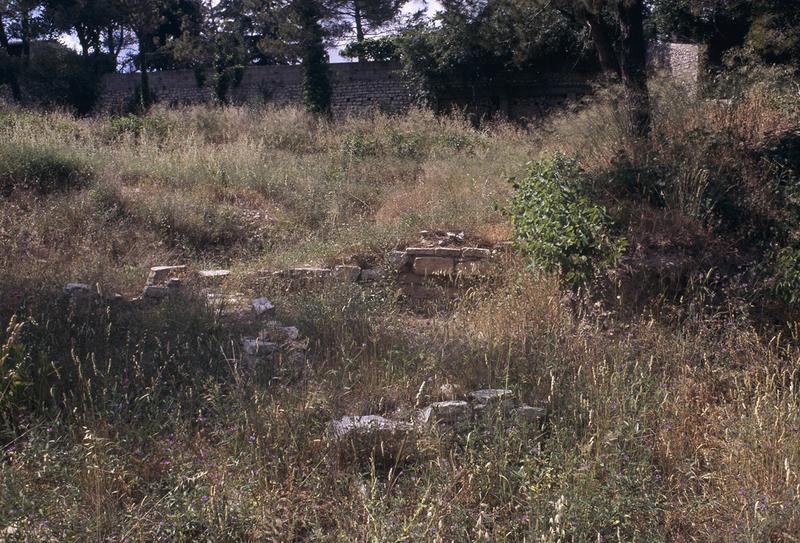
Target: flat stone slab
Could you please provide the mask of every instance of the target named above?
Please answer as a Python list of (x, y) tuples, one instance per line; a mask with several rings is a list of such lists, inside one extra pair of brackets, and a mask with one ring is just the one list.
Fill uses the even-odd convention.
[(491, 255), (491, 251), (488, 249), (473, 247), (467, 247), (462, 249), (462, 257), (469, 259), (488, 259)]
[(426, 276), (431, 275), (452, 275), (454, 271), (454, 260), (450, 258), (434, 257), (419, 257), (414, 260), (413, 266), (413, 270), (415, 274)]
[(435, 250), (435, 256), (442, 257), (452, 258), (457, 259), (462, 256), (462, 251), (460, 248), (446, 247), (437, 247)]
[(361, 271), (360, 278), (361, 282), (367, 283), (372, 282), (376, 282), (380, 281), (383, 275), (382, 271), (378, 269), (371, 268), (369, 269), (362, 269)]
[(481, 389), (469, 393), (468, 397), (474, 404), (485, 405), (495, 404), (506, 401), (513, 401), (514, 394), (512, 390), (508, 389)]
[(266, 298), (259, 298), (252, 300), (252, 306), (254, 311), (257, 316), (260, 316), (268, 314), (273, 314), (275, 309), (274, 305), (271, 301)]
[(221, 279), (227, 277), (231, 275), (231, 271), (224, 269), (219, 269), (217, 270), (204, 270), (198, 271), (198, 275), (200, 278), (211, 279)]
[(159, 266), (151, 267), (147, 281), (147, 285), (156, 285), (163, 282), (176, 272), (183, 272), (187, 269), (185, 265), (177, 265), (175, 266)]
[(419, 420), (422, 424), (435, 423), (453, 424), (466, 422), (470, 420), (472, 416), (472, 409), (469, 403), (465, 401), (444, 401), (431, 404), (420, 413)]
[(374, 415), (369, 415), (365, 416), (346, 416), (341, 419), (329, 423), (329, 430), (331, 437), (338, 441), (355, 436), (363, 436), (400, 437), (412, 430), (412, 425), (406, 422), (390, 420), (380, 416)]
[(388, 256), (389, 262), (394, 270), (399, 273), (400, 272), (406, 271), (410, 268), (412, 261), (411, 256), (405, 251), (395, 251), (390, 252)]
[(63, 290), (64, 294), (71, 295), (82, 295), (91, 294), (93, 291), (91, 287), (87, 284), (79, 283), (68, 283)]
[(433, 247), (410, 247), (405, 249), (406, 255), (413, 256), (435, 256), (437, 248)]

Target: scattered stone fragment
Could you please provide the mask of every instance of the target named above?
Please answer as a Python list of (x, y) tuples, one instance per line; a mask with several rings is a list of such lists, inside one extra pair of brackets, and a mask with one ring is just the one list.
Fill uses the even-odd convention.
[(335, 278), (344, 282), (357, 282), (362, 272), (361, 268), (359, 266), (351, 265), (337, 265), (333, 271), (333, 275)]
[(181, 279), (177, 278), (171, 278), (167, 283), (167, 288), (172, 289), (178, 289), (181, 287), (182, 283)]
[(435, 250), (435, 256), (440, 257), (456, 258), (460, 258), (462, 254), (461, 249), (452, 247), (437, 247)]
[(472, 415), (472, 409), (469, 403), (465, 401), (446, 401), (442, 402), (437, 402), (430, 405), (421, 412), (418, 421), (423, 424), (435, 423), (454, 424), (466, 422), (470, 420)]
[(528, 406), (529, 405), (524, 405), (512, 410), (512, 416), (516, 422), (531, 424), (541, 427), (545, 422), (547, 414), (547, 410), (544, 408)]
[(381, 270), (372, 268), (373, 269), (365, 269), (361, 270), (360, 278), (361, 282), (369, 283), (370, 282), (376, 282), (381, 280), (382, 274)]
[(182, 272), (186, 270), (186, 265), (179, 265), (177, 266), (161, 266), (151, 267), (147, 281), (147, 285), (157, 285), (163, 282), (175, 272)]
[(488, 259), (492, 252), (488, 249), (473, 247), (467, 247), (462, 250), (462, 254), (463, 258), (472, 259)]
[(509, 389), (481, 389), (469, 393), (468, 396), (471, 401), (475, 404), (481, 405), (494, 404), (506, 401), (513, 401), (513, 391)]
[(275, 308), (274, 304), (269, 300), (265, 298), (257, 298), (252, 301), (252, 306), (254, 311), (257, 316), (272, 315), (274, 314)]
[(156, 300), (162, 300), (169, 295), (171, 291), (169, 287), (153, 285), (146, 285), (141, 296), (145, 299)]
[(436, 247), (410, 247), (405, 250), (407, 255), (412, 256), (435, 256)]
[(451, 258), (433, 257), (419, 257), (414, 260), (413, 267), (414, 273), (425, 276), (434, 275), (452, 275), (454, 271), (454, 262)]
[(456, 232), (447, 232), (447, 238), (452, 241), (463, 242), (465, 239), (465, 234), (462, 230), (461, 232), (454, 233)]

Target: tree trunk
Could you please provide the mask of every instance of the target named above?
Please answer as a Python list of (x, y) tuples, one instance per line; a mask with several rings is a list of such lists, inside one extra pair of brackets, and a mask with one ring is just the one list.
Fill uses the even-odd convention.
[(620, 67), (619, 62), (614, 52), (610, 37), (600, 16), (591, 16), (587, 17), (586, 24), (589, 29), (592, 40), (594, 42), (599, 61), (601, 66), (604, 71), (619, 76), (620, 74)]
[[(363, 24), (361, 12), (359, 4), (359, 0), (353, 0), (354, 11), (354, 15), (356, 31), (356, 40), (358, 44), (362, 44), (364, 40)], [(359, 62), (364, 62), (365, 58), (363, 50), (359, 48), (357, 58)]]
[(620, 55), (621, 60), (620, 71), (624, 90), (625, 112), (628, 134), (638, 141), (644, 141), (649, 137), (651, 128), (650, 100), (647, 85), (647, 49), (643, 25), (644, 9), (643, 0), (618, 0), (618, 8), (621, 34)]
[(5, 26), (2, 20), (2, 17), (0, 17), (0, 46), (9, 53), (9, 41)]
[(30, 44), (31, 40), (30, 21), (30, 15), (27, 9), (23, 9), (21, 15), (21, 28), (22, 52), (23, 60), (26, 66), (30, 63), (31, 46)]

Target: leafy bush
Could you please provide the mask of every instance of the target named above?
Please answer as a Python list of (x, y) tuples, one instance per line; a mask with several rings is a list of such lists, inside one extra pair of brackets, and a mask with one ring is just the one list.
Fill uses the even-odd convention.
[(558, 154), (553, 160), (542, 160), (528, 164), (527, 176), (523, 180), (512, 179), (514, 194), (507, 212), (510, 216), (517, 241), (523, 253), (532, 259), (534, 264), (546, 272), (559, 272), (571, 286), (577, 287), (587, 282), (601, 269), (615, 262), (625, 250), (627, 241), (623, 238), (614, 238), (610, 231), (610, 221), (604, 208), (591, 202), (583, 190), (584, 173), (576, 162)]
[(111, 118), (108, 122), (108, 130), (110, 138), (116, 137), (127, 134), (136, 137), (147, 136), (159, 139), (163, 139), (167, 137), (172, 127), (170, 123), (164, 116), (155, 114), (145, 115), (139, 115), (132, 114), (124, 116)]
[(85, 186), (93, 180), (94, 176), (93, 168), (87, 161), (61, 149), (24, 144), (0, 143), (0, 191), (9, 192), (16, 188), (34, 190), (41, 193), (46, 193)]

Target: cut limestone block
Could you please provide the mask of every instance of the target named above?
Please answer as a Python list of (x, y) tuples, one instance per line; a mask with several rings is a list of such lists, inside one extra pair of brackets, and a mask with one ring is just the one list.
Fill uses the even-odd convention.
[(465, 423), (471, 420), (472, 414), (472, 409), (469, 403), (465, 401), (444, 401), (431, 404), (420, 413), (418, 420), (421, 424), (430, 424), (434, 423), (451, 424)]
[(407, 255), (412, 256), (418, 257), (425, 256), (435, 256), (436, 248), (434, 247), (410, 247), (406, 249)]
[(379, 462), (393, 463), (403, 459), (413, 454), (415, 447), (413, 441), (413, 427), (410, 423), (392, 420), (375, 415), (365, 416), (346, 416), (339, 420), (330, 422), (328, 426), (328, 435), (342, 457), (355, 455), (357, 461), (364, 461), (373, 458)]
[(198, 272), (198, 276), (203, 282), (208, 283), (218, 283), (223, 281), (231, 275), (231, 271), (224, 269), (215, 269), (213, 270), (202, 270)]
[(64, 294), (71, 296), (80, 297), (87, 296), (91, 296), (96, 293), (88, 284), (78, 283), (68, 283), (63, 290)]
[(271, 301), (266, 298), (257, 298), (252, 301), (252, 306), (254, 311), (257, 316), (273, 315), (275, 311), (275, 306)]
[(180, 265), (176, 266), (161, 266), (151, 267), (147, 281), (147, 285), (157, 285), (163, 282), (172, 276), (179, 272), (183, 272), (187, 269), (185, 265)]
[(492, 252), (488, 249), (473, 247), (467, 247), (462, 250), (462, 257), (466, 259), (477, 259), (481, 260), (490, 258), (491, 253)]
[(499, 410), (505, 413), (509, 413), (514, 406), (514, 396), (513, 391), (506, 389), (485, 389), (469, 392), (468, 397), (472, 403), (476, 414), (482, 414), (491, 413)]
[(445, 247), (437, 247), (435, 250), (435, 256), (440, 257), (444, 257), (457, 259), (461, 257), (463, 251), (459, 248)]
[(337, 265), (332, 272), (333, 277), (338, 280), (344, 282), (357, 282), (362, 272), (361, 268), (359, 266), (351, 265)]
[(432, 275), (452, 275), (454, 271), (454, 259), (438, 257), (419, 257), (414, 260), (413, 267), (414, 273), (425, 276)]

